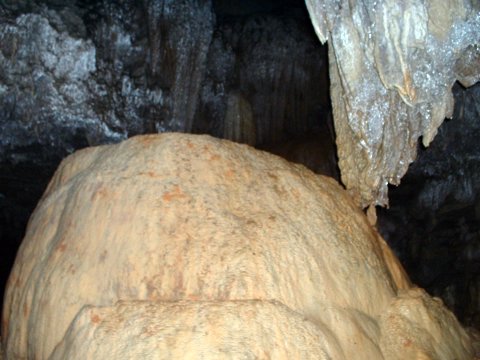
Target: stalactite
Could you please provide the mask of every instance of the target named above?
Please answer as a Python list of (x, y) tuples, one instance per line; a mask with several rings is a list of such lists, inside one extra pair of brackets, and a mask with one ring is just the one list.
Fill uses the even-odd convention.
[(424, 146), (429, 146), (445, 117), (451, 117), (453, 112), (453, 99), (451, 88), (457, 78), (469, 85), (480, 76), (478, 64), (478, 47), (480, 43), (480, 7), (477, 1), (439, 0), (412, 0), (399, 2), (395, 0), (359, 0), (355, 1), (307, 0), (307, 6), (316, 32), (322, 42), (329, 41), (329, 54), (332, 100), (342, 181), (361, 207), (372, 205), (388, 205), (388, 184), (399, 184), (409, 165), (416, 158), (417, 140), (421, 135)]

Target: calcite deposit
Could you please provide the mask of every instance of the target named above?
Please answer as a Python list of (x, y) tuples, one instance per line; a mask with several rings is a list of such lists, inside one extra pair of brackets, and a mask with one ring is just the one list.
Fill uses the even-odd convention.
[(113, 357), (119, 359), (226, 358), (401, 359), (406, 354), (413, 359), (472, 359), (475, 351), (469, 336), (439, 300), (430, 298), (423, 290), (413, 287), (394, 255), (349, 196), (336, 181), (247, 146), (205, 136), (181, 134), (137, 136), (119, 144), (83, 149), (63, 161), (32, 216), (8, 283), (2, 320), (2, 340), (8, 359), (76, 359)]
[(445, 118), (452, 118), (454, 102), (451, 88), (457, 79), (465, 86), (471, 86), (480, 79), (480, 6), (478, 0), (410, 0), (406, 1), (388, 0), (305, 0), (316, 32), (322, 42), (329, 41), (329, 56), (332, 106), (334, 115), (339, 161), (343, 182), (362, 208), (371, 205), (388, 205), (388, 184), (399, 184), (409, 165), (416, 157), (418, 140), (421, 136), (423, 145), (428, 147)]

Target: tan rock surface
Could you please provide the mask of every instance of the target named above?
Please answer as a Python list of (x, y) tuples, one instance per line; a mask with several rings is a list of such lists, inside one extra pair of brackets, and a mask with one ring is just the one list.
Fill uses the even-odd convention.
[(293, 359), (340, 359), (345, 358), (339, 345), (326, 327), (316, 326), (298, 314), (293, 312), (282, 304), (255, 300), (244, 301), (155, 303), (134, 301), (103, 308), (88, 307), (83, 309), (64, 339), (55, 350), (51, 360), (60, 360), (109, 359), (266, 359), (270, 358)]
[[(47, 360), (57, 346), (55, 355), (68, 354), (68, 359), (94, 353), (95, 349), (78, 348), (77, 337), (96, 345), (93, 335), (117, 321), (119, 328), (117, 335), (102, 334), (106, 347), (97, 351), (119, 351), (126, 336), (141, 336), (141, 328), (162, 324), (171, 329), (183, 329), (173, 343), (158, 345), (177, 353), (185, 346), (193, 353), (209, 343), (209, 356), (223, 350), (222, 344), (231, 344), (230, 354), (243, 354), (241, 348), (257, 341), (254, 354), (274, 348), (284, 332), (285, 339), (274, 358), (289, 358), (303, 341), (315, 350), (318, 359), (333, 353), (333, 358), (382, 359), (385, 354), (400, 353), (389, 333), (396, 334), (388, 320), (382, 320), (387, 311), (398, 314), (394, 305), (398, 291), (409, 289), (409, 282), (397, 260), (344, 190), (332, 179), (316, 175), (304, 168), (246, 146), (203, 136), (180, 134), (164, 134), (132, 138), (120, 144), (82, 150), (65, 159), (57, 171), (31, 219), (7, 287), (2, 326), (2, 336), (8, 359), (31, 358)], [(468, 338), (453, 317), (443, 308), (425, 306), (425, 312), (438, 322), (437, 327), (424, 327), (466, 360), (473, 352)], [(157, 341), (134, 350), (158, 354)], [(408, 317), (402, 323), (400, 334), (408, 334), (414, 321)], [(417, 347), (428, 352), (432, 344), (427, 336)], [(219, 339), (214, 335), (217, 323), (224, 324)], [(209, 331), (195, 340), (195, 328)], [(88, 328), (88, 311), (99, 311), (99, 317), (91, 316)], [(460, 335), (445, 338), (446, 328)], [(292, 345), (290, 336), (303, 337)], [(178, 317), (167, 315), (175, 309)], [(320, 336), (323, 342), (312, 344)], [(133, 358), (126, 353), (122, 359)]]
[[(468, 348), (471, 341), (466, 332), (461, 329), (457, 321), (451, 312), (447, 311), (440, 299), (429, 297), (424, 290), (416, 288), (401, 292), (398, 297), (394, 299), (388, 308), (381, 317), (380, 326), (384, 334), (380, 344), (386, 359), (398, 360), (409, 359), (460, 359), (467, 358), (461, 347)], [(456, 343), (462, 345), (457, 347), (451, 345)]]

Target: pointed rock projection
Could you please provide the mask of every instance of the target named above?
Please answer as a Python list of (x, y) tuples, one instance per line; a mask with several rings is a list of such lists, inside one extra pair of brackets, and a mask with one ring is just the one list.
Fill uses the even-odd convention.
[(423, 290), (413, 287), (390, 249), (342, 187), (331, 178), (317, 175), (303, 167), (248, 146), (206, 136), (179, 134), (163, 134), (132, 138), (119, 144), (85, 149), (75, 153), (63, 161), (31, 218), (8, 283), (3, 313), (2, 342), (8, 359), (76, 359), (112, 357), (116, 359), (231, 358), (380, 359), (428, 359), (467, 359), (473, 357), (474, 349), (469, 336), (439, 300), (430, 298)]
[(377, 205), (388, 206), (388, 184), (399, 184), (409, 165), (416, 158), (417, 142), (420, 135), (424, 146), (429, 146), (444, 118), (452, 116), (454, 103), (451, 88), (457, 79), (465, 86), (471, 86), (480, 79), (480, 2), (473, 0), (410, 0), (406, 1), (386, 0), (305, 0), (315, 29), (321, 41), (329, 43), (329, 54), (332, 102), (337, 140), (338, 154), (343, 183), (361, 206)]

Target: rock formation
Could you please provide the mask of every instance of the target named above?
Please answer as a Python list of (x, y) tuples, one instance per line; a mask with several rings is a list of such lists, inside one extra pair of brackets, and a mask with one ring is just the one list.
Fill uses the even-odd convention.
[(480, 6), (477, 0), (412, 0), (400, 2), (393, 0), (358, 0), (352, 1), (306, 0), (316, 32), (322, 42), (329, 42), (331, 93), (337, 139), (337, 145), (342, 181), (362, 207), (388, 204), (387, 184), (398, 185), (409, 165), (416, 157), (418, 137), (422, 136), (423, 146), (429, 145), (445, 117), (452, 117), (454, 104), (451, 88), (457, 79), (465, 86), (471, 86), (480, 79)]
[[(81, 0), (2, 0), (0, 4), (0, 287), (0, 298), (31, 213), (61, 160), (75, 150), (89, 146), (117, 142), (137, 134), (170, 131), (182, 131), (224, 136), (224, 127), (230, 94), (237, 92), (250, 104), (254, 119), (257, 145), (330, 174), (335, 167), (323, 167), (321, 150), (332, 145), (317, 141), (318, 125), (330, 111), (326, 51), (316, 36), (303, 0), (216, 0), (208, 1), (124, 0), (120, 2)], [(364, 95), (390, 94), (388, 100), (367, 105), (369, 118), (348, 117), (351, 127), (337, 123), (337, 131), (342, 133), (341, 162), (351, 193), (355, 195), (354, 182), (383, 184), (382, 166), (400, 175), (416, 149), (417, 135), (411, 135), (440, 112), (428, 113), (421, 124), (403, 121), (413, 113), (423, 114), (431, 98), (440, 101), (451, 84), (453, 73), (466, 86), (478, 80), (478, 45), (464, 47), (464, 39), (478, 44), (478, 2), (469, 0), (405, 1), (336, 1), (309, 2), (310, 10), (320, 6), (312, 18), (320, 19), (320, 27), (336, 24), (322, 40), (330, 38), (331, 66), (347, 68), (349, 58), (369, 63), (362, 76), (373, 76), (367, 87), (358, 86), (353, 89)], [(440, 127), (434, 142), (426, 149), (418, 145), (418, 157), (398, 188), (390, 186), (389, 210), (380, 210), (378, 227), (414, 280), (431, 294), (440, 297), (464, 324), (480, 327), (480, 159), (479, 136), (480, 83), (466, 89), (458, 82), (455, 87), (455, 109), (453, 119)], [(410, 70), (416, 90), (426, 101), (408, 106), (403, 101), (400, 71)], [(397, 24), (406, 36), (397, 41), (400, 50), (390, 61), (381, 54), (392, 54), (389, 39), (393, 41)], [(355, 30), (358, 35), (353, 43), (363, 51), (351, 57), (347, 44)], [(425, 42), (403, 47), (411, 38), (418, 39), (423, 33), (416, 28), (428, 31)], [(462, 51), (451, 72), (434, 70), (438, 64), (447, 67)], [(360, 128), (369, 148), (359, 147), (363, 138), (349, 136)], [(348, 174), (348, 166), (365, 173), (368, 178)], [(352, 98), (341, 96), (354, 105), (368, 102), (363, 98)], [(317, 137), (314, 142), (299, 142), (305, 135)], [(376, 116), (387, 107), (393, 116)], [(387, 146), (377, 145), (382, 137), (387, 140)], [(420, 58), (427, 59), (427, 66), (420, 67)], [(326, 11), (342, 4), (340, 11)], [(416, 31), (409, 32), (408, 21)], [(434, 91), (424, 88), (430, 82)], [(378, 24), (387, 26), (379, 32)]]
[[(311, 26), (303, 1), (282, 13), (283, 3), (271, 1), (271, 5), (282, 11), (274, 13), (260, 12), (232, 13), (232, 4), (208, 1), (123, 0), (119, 2), (80, 0), (61, 2), (57, 0), (6, 0), (0, 2), (0, 233), (2, 248), (0, 255), (0, 298), (30, 215), (61, 160), (74, 151), (85, 147), (118, 142), (134, 135), (170, 131), (205, 133), (219, 137), (224, 136), (224, 120), (236, 118), (234, 111), (227, 112), (230, 94), (239, 93), (250, 105), (255, 123), (255, 143), (281, 141), (310, 132), (312, 125), (320, 122), (329, 105), (326, 48), (322, 48)], [(253, 5), (265, 8), (262, 2), (248, 1)], [(243, 8), (247, 1), (236, 4)]]
[(263, 144), (288, 140), (290, 137), (308, 134), (313, 126), (319, 126), (325, 118), (330, 108), (326, 48), (321, 46), (310, 24), (306, 23), (308, 18), (299, 17), (293, 12), (287, 16), (276, 16), (265, 14), (258, 14), (225, 20), (218, 14), (217, 29), (214, 33), (209, 51), (207, 71), (200, 94), (199, 107), (193, 130), (196, 133), (206, 133), (219, 137), (224, 135), (223, 124), (232, 94), (240, 94), (251, 105), (256, 131), (256, 144)]
[(258, 148), (282, 157), (290, 162), (301, 164), (316, 173), (331, 177), (340, 182), (340, 174), (337, 166), (336, 149), (332, 140), (330, 130), (325, 127), (320, 131), (308, 136), (294, 139), (277, 143), (264, 144)]
[(389, 196), (390, 208), (379, 211), (378, 227), (384, 237), (395, 251), (414, 282), (419, 284), (431, 294), (440, 297), (463, 323), (480, 328), (479, 302), (480, 296), (480, 196), (480, 149), (477, 145), (480, 138), (480, 82), (466, 90), (458, 84), (454, 86), (455, 108), (453, 119), (445, 122), (440, 128), (434, 142), (426, 149), (419, 149), (417, 159), (410, 167), (400, 187), (390, 189)]
[(254, 146), (256, 143), (256, 125), (251, 106), (247, 99), (240, 93), (233, 90), (228, 96), (227, 107), (224, 124), (223, 138), (229, 140)]
[(8, 284), (2, 322), (2, 336), (7, 358), (65, 359), (102, 358), (107, 354), (118, 359), (133, 359), (139, 354), (147, 358), (197, 358), (201, 355), (214, 359), (223, 357), (346, 359), (470, 359), (475, 355), (472, 340), (442, 303), (411, 285), (399, 262), (350, 197), (333, 179), (316, 175), (305, 168), (247, 146), (205, 136), (178, 134), (163, 134), (135, 137), (119, 144), (85, 149), (75, 153), (62, 162), (31, 219)]

